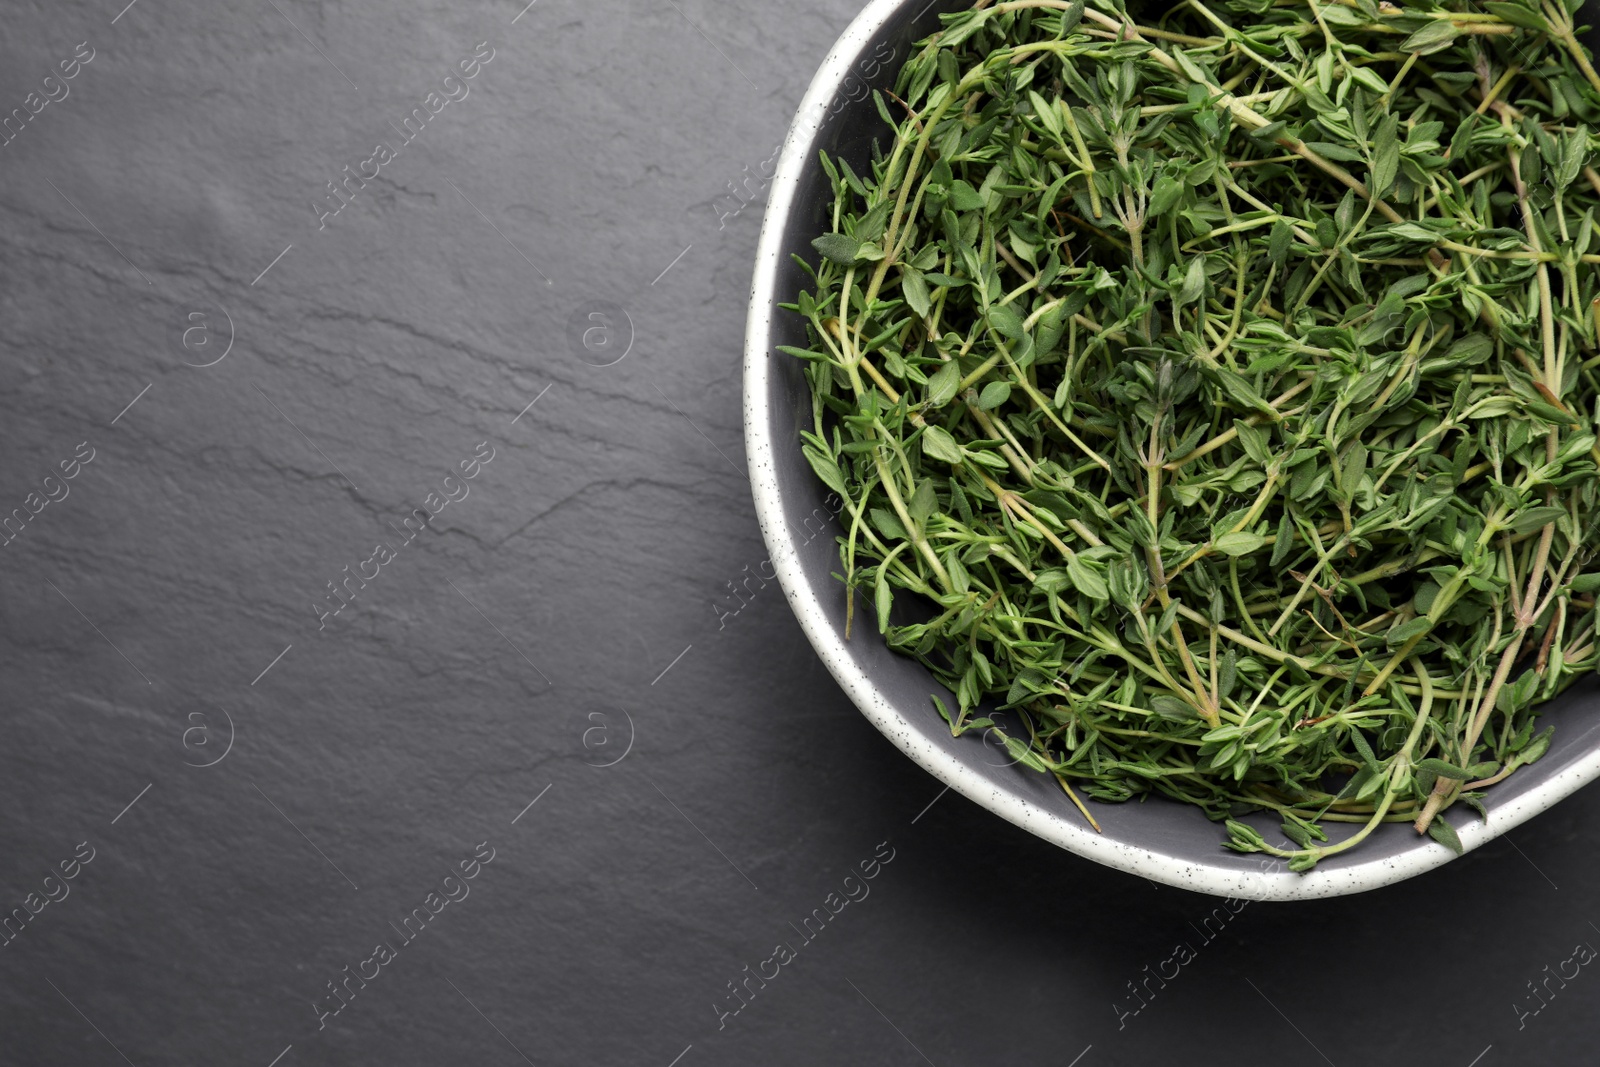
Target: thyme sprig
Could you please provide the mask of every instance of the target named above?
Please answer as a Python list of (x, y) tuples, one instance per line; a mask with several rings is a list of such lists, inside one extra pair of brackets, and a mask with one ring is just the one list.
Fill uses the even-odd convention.
[[(980, 705), (1016, 711), (1024, 730), (1002, 735), (1016, 760), (1104, 802), (1160, 793), (1228, 822), (1228, 847), (1288, 857), (1296, 871), (1358, 844), (1384, 822), (1408, 821), (1459, 851), (1443, 811), (1541, 757), (1550, 736), (1536, 730), (1537, 707), (1597, 664), (1595, 573), (1582, 573), (1597, 542), (1600, 299), (1596, 275), (1600, 78), (1576, 35), (1573, 0), (1393, 5), (1365, 0), (1189, 0), (1148, 22), (1113, 0), (988, 0), (945, 19), (874, 102), (892, 134), (865, 173), (823, 154), (835, 201), (811, 288), (789, 307), (807, 320), (811, 345), (785, 350), (807, 361), (815, 423), (802, 444), (815, 473), (847, 502), (841, 578), (872, 597), (879, 630), (955, 693), (955, 710), (934, 699), (953, 733), (995, 726)], [(1278, 848), (1236, 816), (1274, 811), (1291, 845)], [(1342, 821), (1362, 825), (1334, 844), (1321, 827)]]

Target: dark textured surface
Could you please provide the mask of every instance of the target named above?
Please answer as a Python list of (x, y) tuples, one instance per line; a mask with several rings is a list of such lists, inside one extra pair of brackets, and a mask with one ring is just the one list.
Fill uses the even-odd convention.
[[(854, 12), (854, 4), (580, 3), (395, 5), (140, 0), (134, 5), (11, 3), (0, 40), (0, 109), (19, 108), (81, 40), (95, 55), (0, 151), (1, 514), (20, 507), (85, 440), (95, 455), (4, 548), (1, 908), (41, 908), (0, 950), (0, 1064), (573, 1064), (1068, 1063), (1239, 1062), (1241, 1048), (1308, 1062), (1591, 1063), (1595, 1036), (1587, 968), (1535, 1002), (1524, 983), (1554, 974), (1595, 931), (1592, 789), (1444, 870), (1365, 896), (1302, 905), (1253, 905), (1205, 924), (1217, 902), (1111, 872), (1061, 852), (946, 794), (892, 748), (849, 705), (817, 662), (764, 568), (740, 451), (740, 341), (760, 203), (736, 212), (730, 180), (752, 195), (814, 67)], [(312, 205), (347, 163), (353, 170), (484, 39), (495, 56), (324, 230)], [(410, 944), (392, 928), (485, 840), (495, 856)], [(485, 440), (495, 456), (409, 545), (392, 529)], [(893, 858), (809, 944), (793, 929), (886, 840)], [(383, 940), (396, 954), (322, 1030), (314, 1003)], [(320, 632), (316, 603), (382, 541), (397, 554)], [(782, 940), (799, 951), (737, 1016), (726, 983), (762, 966)], [(597, 301), (627, 354), (575, 329)], [(94, 854), (69, 882), (43, 880), (83, 842)], [(1172, 961), (1142, 1009), (1126, 987)]]

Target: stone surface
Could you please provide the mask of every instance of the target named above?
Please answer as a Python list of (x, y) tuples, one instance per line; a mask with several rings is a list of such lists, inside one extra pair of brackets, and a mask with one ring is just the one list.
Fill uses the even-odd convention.
[[(0, 950), (0, 1062), (7, 1064), (680, 1064), (1237, 1062), (1246, 1044), (1305, 1062), (1578, 1063), (1596, 1037), (1585, 977), (1550, 980), (1541, 1011), (1527, 991), (1591, 940), (1593, 790), (1444, 870), (1364, 897), (1240, 910), (1093, 866), (1033, 839), (938, 787), (863, 722), (818, 664), (775, 587), (747, 577), (763, 565), (740, 450), (740, 356), (746, 287), (761, 210), (729, 195), (772, 154), (813, 69), (855, 10), (846, 0), (628, 3), (327, 4), (296, 0), (220, 4), (10, 3), (0, 53), (0, 112), (22, 107), (27, 122), (0, 151), (0, 514), (57, 493), (3, 550), (0, 910), (41, 908)], [(438, 110), (337, 216), (326, 183), (357, 169), (434, 90)], [(484, 441), (494, 456), (408, 544), (398, 527)], [(335, 617), (327, 582), (359, 570), (381, 541), (395, 553)], [(482, 841), (493, 857), (435, 916), (426, 902)], [(780, 942), (795, 953), (737, 1014), (727, 985), (768, 964)], [(82, 42), (94, 55), (45, 105), (43, 79)], [(318, 1023), (345, 968), (378, 974)], [(493, 54), (464, 85), (443, 79), (482, 42)], [(84, 443), (94, 456), (68, 483), (42, 481)], [(43, 879), (76, 850), (93, 858), (68, 883)], [(396, 926), (417, 907), (431, 920), (409, 943)], [(799, 928), (816, 908), (829, 921), (809, 942)]]

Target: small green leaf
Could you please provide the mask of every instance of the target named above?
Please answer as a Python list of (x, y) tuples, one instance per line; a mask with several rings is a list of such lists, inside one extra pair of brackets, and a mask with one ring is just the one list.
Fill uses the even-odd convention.
[(1001, 734), (1003, 741), (1008, 752), (1016, 762), (1037, 771), (1043, 772), (1049, 769), (1046, 763), (1025, 743), (1015, 736)]
[(1386, 646), (1392, 648), (1397, 647), (1428, 632), (1433, 625), (1432, 620), (1425, 616), (1419, 616), (1406, 622), (1390, 628), (1386, 634)]
[(1525, 749), (1518, 753), (1515, 761), (1518, 766), (1530, 764), (1540, 759), (1549, 749), (1554, 729), (1553, 727), (1547, 727), (1529, 743)]
[(832, 233), (820, 236), (812, 241), (812, 246), (827, 259), (841, 266), (849, 266), (858, 261), (863, 243), (845, 234)]
[(981, 392), (977, 406), (982, 410), (991, 410), (1004, 404), (1010, 399), (1011, 387), (1009, 383), (997, 381), (988, 383)]
[(1230, 645), (1223, 657), (1219, 675), (1218, 692), (1220, 698), (1226, 700), (1231, 694), (1235, 687), (1237, 680), (1237, 664), (1238, 660), (1237, 649)]
[(833, 458), (813, 447), (805, 447), (803, 452), (813, 470), (824, 484), (841, 496), (850, 495), (839, 467)]
[(1404, 222), (1383, 227), (1382, 232), (1396, 236), (1408, 241), (1434, 244), (1443, 234), (1424, 225), (1412, 222)]
[(1381, 123), (1375, 136), (1371, 192), (1380, 195), (1385, 194), (1398, 176), (1400, 161), (1400, 144), (1397, 133), (1398, 127), (1398, 116), (1390, 114)]
[(1464, 849), (1454, 828), (1441, 816), (1435, 815), (1428, 827), (1429, 836), (1447, 847), (1458, 856), (1464, 854)]
[(1370, 745), (1361, 731), (1357, 729), (1351, 729), (1349, 735), (1354, 746), (1366, 764), (1368, 768), (1375, 770), (1380, 766)]
[(1021, 317), (1011, 305), (997, 305), (990, 308), (987, 313), (988, 324), (1008, 340), (1016, 341), (1025, 336)]
[(1537, 688), (1539, 680), (1537, 672), (1530, 668), (1522, 673), (1514, 683), (1503, 686), (1496, 701), (1497, 709), (1509, 715), (1519, 710), (1530, 702)]
[(951, 183), (949, 190), (949, 202), (955, 210), (964, 212), (978, 210), (983, 207), (983, 203), (977, 191), (968, 181), (957, 179)]
[(1252, 827), (1236, 820), (1229, 819), (1225, 821), (1225, 826), (1238, 851), (1259, 851), (1266, 843), (1261, 834)]
[(1038, 92), (1030, 89), (1028, 93), (1029, 101), (1035, 115), (1046, 128), (1059, 140), (1062, 135), (1062, 128), (1060, 115), (1053, 103), (1044, 99)]
[(1543, 16), (1517, 3), (1488, 1), (1481, 5), (1490, 13), (1497, 16), (1505, 22), (1515, 26), (1540, 32), (1549, 32), (1550, 28), (1549, 24)]
[(1188, 304), (1197, 300), (1204, 294), (1206, 284), (1205, 261), (1204, 256), (1195, 256), (1190, 261), (1185, 273), (1183, 282), (1174, 299), (1177, 304)]
[(1363, 162), (1365, 158), (1361, 152), (1355, 149), (1341, 144), (1329, 142), (1306, 142), (1304, 146), (1325, 158), (1342, 162)]
[(1487, 335), (1479, 333), (1471, 333), (1455, 341), (1446, 352), (1446, 358), (1452, 366), (1466, 367), (1481, 364), (1492, 354), (1494, 347), (1493, 342)]
[(902, 269), (901, 288), (908, 306), (920, 317), (926, 318), (931, 308), (930, 294), (925, 279), (920, 271), (908, 267)]
[(1269, 432), (1245, 421), (1235, 419), (1233, 426), (1244, 449), (1252, 461), (1264, 467), (1271, 463), (1273, 457), (1271, 451)]
[(1212, 547), (1230, 557), (1242, 556), (1259, 550), (1266, 542), (1266, 538), (1260, 535), (1243, 531), (1238, 531), (1218, 537)]
[(885, 232), (892, 202), (885, 200), (872, 208), (855, 223), (852, 235), (856, 240), (864, 243), (877, 241)]
[(1452, 44), (1460, 33), (1452, 22), (1445, 18), (1439, 18), (1430, 21), (1401, 42), (1398, 48), (1402, 51), (1425, 55), (1442, 50)]
[(1470, 771), (1436, 758), (1429, 758), (1417, 762), (1415, 766), (1418, 771), (1426, 770), (1439, 776), (1462, 782), (1472, 776)]
[(942, 49), (953, 49), (965, 41), (983, 27), (994, 12), (990, 10), (977, 9), (966, 13), (966, 17), (947, 27), (941, 33), (940, 45)]
[(1359, 85), (1371, 92), (1382, 95), (1388, 92), (1388, 83), (1370, 67), (1355, 65), (1349, 69), (1350, 78)]
[(1184, 190), (1183, 183), (1167, 175), (1162, 175), (1156, 181), (1151, 193), (1148, 211), (1149, 217), (1158, 217), (1163, 215), (1177, 203)]
[(892, 604), (892, 591), (886, 579), (886, 567), (879, 567), (875, 580), (875, 606), (878, 619), (878, 628), (880, 633), (886, 633), (889, 626), (889, 621)]
[(1528, 533), (1539, 529), (1547, 524), (1559, 521), (1566, 513), (1564, 508), (1550, 506), (1541, 506), (1527, 509), (1519, 513), (1514, 519), (1510, 528), (1515, 533)]
[(1085, 595), (1097, 601), (1107, 601), (1110, 597), (1109, 587), (1105, 580), (1093, 566), (1084, 562), (1080, 555), (1073, 555), (1067, 559), (1067, 573), (1072, 586)]
[(1174, 695), (1158, 693), (1149, 697), (1150, 709), (1165, 718), (1176, 721), (1193, 721), (1199, 719), (1199, 711), (1190, 703)]
[(1173, 45), (1170, 50), (1173, 57), (1186, 78), (1192, 82), (1201, 85), (1207, 85), (1209, 81), (1201, 67), (1180, 47)]
[(937, 498), (932, 479), (924, 478), (918, 485), (910, 500), (907, 504), (907, 510), (913, 521), (919, 524), (924, 523), (933, 513), (937, 505)]
[(952, 436), (940, 426), (930, 424), (923, 433), (921, 441), (924, 454), (933, 458), (947, 463), (958, 464), (962, 462), (964, 457), (961, 447)]
[(934, 409), (942, 408), (955, 397), (960, 380), (960, 372), (958, 362), (952, 359), (943, 364), (928, 380), (927, 405)]
[(1574, 577), (1569, 584), (1572, 591), (1579, 594), (1589, 594), (1600, 590), (1600, 572), (1591, 572)]
[(1208, 370), (1222, 388), (1228, 399), (1237, 406), (1272, 416), (1277, 415), (1250, 383), (1240, 375), (1224, 367), (1218, 366)]
[(880, 508), (872, 508), (869, 513), (871, 524), (883, 537), (891, 541), (902, 541), (907, 540), (909, 536), (897, 517), (890, 511)]
[(1292, 228), (1286, 221), (1280, 219), (1273, 223), (1270, 233), (1268, 252), (1269, 261), (1281, 268), (1285, 261), (1294, 236)]

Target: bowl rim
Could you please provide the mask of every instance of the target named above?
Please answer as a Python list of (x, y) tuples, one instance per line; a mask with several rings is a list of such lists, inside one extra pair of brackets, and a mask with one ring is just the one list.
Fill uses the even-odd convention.
[[(843, 86), (867, 45), (886, 25), (920, 0), (870, 0), (830, 49), (801, 100), (768, 188), (768, 200), (756, 252), (745, 341), (744, 384), (745, 447), (756, 513), (776, 577), (802, 629), (830, 673), (863, 714), (890, 741), (947, 787), (1042, 839), (1104, 865), (1161, 883), (1219, 896), (1257, 900), (1312, 899), (1367, 891), (1409, 878), (1457, 858), (1448, 848), (1425, 837), (1401, 854), (1298, 874), (1281, 869), (1253, 871), (1193, 860), (1104, 838), (1075, 820), (980, 778), (956, 757), (923, 737), (928, 723), (912, 720), (887, 698), (855, 660), (829, 620), (815, 586), (800, 566), (795, 538), (784, 519), (772, 435), (769, 372), (776, 358), (771, 335), (778, 294), (774, 292), (787, 221), (803, 174), (822, 130), (828, 103)], [(1596, 748), (1480, 819), (1466, 820), (1456, 829), (1465, 852), (1483, 846), (1600, 776), (1600, 748)], [(918, 18), (939, 0), (927, 0), (911, 19)], [(798, 452), (798, 441), (780, 443)]]

